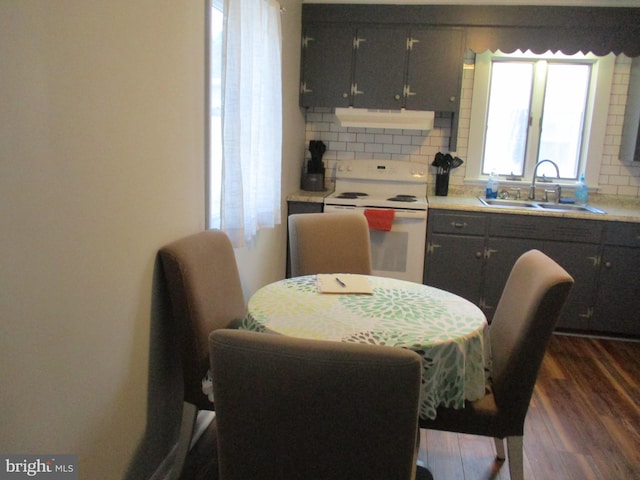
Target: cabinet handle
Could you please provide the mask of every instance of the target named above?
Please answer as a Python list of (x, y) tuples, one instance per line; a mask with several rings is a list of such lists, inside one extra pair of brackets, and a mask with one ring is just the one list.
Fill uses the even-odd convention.
[(401, 98), (402, 97), (398, 94), (397, 93), (394, 97), (395, 100), (400, 100)]
[(412, 96), (416, 95), (416, 92), (411, 92), (411, 88), (410, 85), (405, 85), (404, 87), (404, 91), (403, 93), (405, 97)]
[(366, 39), (364, 38), (355, 37), (353, 43), (353, 48), (355, 49), (359, 49), (360, 43), (361, 42), (366, 42)]
[(464, 228), (468, 225), (467, 224), (466, 222), (452, 221), (451, 224), (452, 227), (457, 228)]
[(612, 267), (612, 263), (610, 262), (605, 262), (604, 266), (607, 268), (611, 268)]
[(427, 254), (433, 254), (436, 248), (440, 248), (441, 246), (442, 245), (431, 243), (433, 242), (429, 242), (427, 249)]
[(342, 95), (343, 98), (348, 98), (349, 94), (346, 92), (345, 91)]
[(601, 262), (601, 258), (598, 256), (589, 256), (591, 257), (587, 257), (587, 259), (592, 261), (594, 267), (598, 267), (599, 266)]
[(302, 39), (302, 47), (307, 49), (309, 42), (316, 40), (312, 37), (309, 37), (307, 36)]
[(451, 96), (449, 99), (451, 103), (454, 103), (456, 101), (456, 97), (455, 96)]
[(301, 85), (301, 93), (303, 94), (308, 93), (312, 93), (312, 90), (307, 88), (306, 86), (306, 82), (303, 82)]
[(484, 311), (489, 310), (493, 310), (494, 308), (494, 307), (487, 304), (486, 303), (484, 298), (481, 298), (478, 306)]
[(475, 256), (477, 259), (481, 259), (482, 257), (483, 256), (481, 251), (477, 251), (475, 255)]
[(584, 313), (578, 314), (578, 317), (582, 318), (586, 318), (588, 319), (592, 317), (593, 315), (593, 309), (592, 307), (588, 307), (586, 313)]
[(415, 43), (419, 43), (420, 41), (416, 39), (409, 37), (408, 36), (406, 43), (406, 49), (410, 51), (412, 50), (414, 42)]
[(353, 84), (352, 85), (351, 91), (352, 95), (358, 95), (366, 93), (363, 91), (359, 91), (357, 85), (357, 83)]
[(492, 253), (498, 253), (498, 250), (487, 248), (486, 247), (484, 255), (486, 259), (490, 259)]

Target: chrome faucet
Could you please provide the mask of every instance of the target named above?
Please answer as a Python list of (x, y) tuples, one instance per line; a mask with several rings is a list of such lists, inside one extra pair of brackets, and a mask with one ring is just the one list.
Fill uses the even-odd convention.
[[(555, 168), (557, 177), (559, 180), (560, 176), (559, 169), (556, 163), (549, 159), (545, 159), (540, 161), (536, 164), (534, 169), (532, 183), (529, 189), (529, 193), (528, 200), (535, 200), (536, 190), (536, 179), (538, 167), (542, 164), (546, 162), (551, 163)], [(561, 193), (561, 186), (558, 184), (556, 187), (556, 195), (555, 202), (558, 203), (560, 199)]]

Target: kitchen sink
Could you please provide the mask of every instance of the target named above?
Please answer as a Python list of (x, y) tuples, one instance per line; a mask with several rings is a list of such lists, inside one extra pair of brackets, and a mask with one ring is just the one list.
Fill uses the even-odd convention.
[(486, 206), (499, 208), (512, 209), (535, 210), (535, 211), (576, 212), (600, 214), (606, 214), (606, 212), (590, 205), (560, 204), (545, 202), (498, 199), (487, 199), (482, 197), (478, 197), (479, 201)]
[(487, 199), (480, 197), (478, 197), (481, 202), (482, 203), (487, 206), (499, 207), (510, 208), (519, 208), (532, 209), (538, 208), (536, 203), (529, 202), (525, 201), (512, 200), (494, 199)]
[(541, 203), (538, 204), (540, 208), (549, 210), (562, 211), (583, 212), (588, 213), (605, 214), (606, 212), (595, 207), (588, 205), (562, 204)]

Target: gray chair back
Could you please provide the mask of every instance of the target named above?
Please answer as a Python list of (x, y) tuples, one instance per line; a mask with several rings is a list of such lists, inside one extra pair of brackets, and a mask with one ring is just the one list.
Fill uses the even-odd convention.
[(328, 480), (351, 480), (357, 478), (374, 480), (411, 479), (415, 468), (418, 410), (421, 375), (421, 358), (414, 352), (398, 348), (300, 339), (272, 334), (235, 330), (218, 330), (211, 335), (210, 342), (218, 440), (218, 457), (220, 478), (226, 480)]
[(212, 405), (202, 391), (202, 381), (209, 368), (209, 355), (208, 336), (213, 330), (229, 327), (235, 321), (241, 320), (247, 311), (233, 248), (225, 233), (218, 230), (208, 230), (188, 236), (163, 247), (159, 253), (169, 293), (173, 317), (178, 329), (185, 390), (185, 401), (194, 404), (200, 409), (212, 409)]
[(292, 277), (322, 273), (338, 273), (371, 274), (372, 270), (370, 236), (368, 224), (364, 215), (357, 213), (348, 213), (331, 212), (323, 213), (292, 214), (288, 217), (289, 239)]
[(515, 264), (507, 281), (490, 327), (490, 335), (492, 354), (492, 388), (498, 408), (504, 412), (506, 417), (518, 418), (523, 424), (541, 364), (562, 307), (574, 282), (572, 277), (553, 260), (538, 250), (531, 250), (522, 255)]

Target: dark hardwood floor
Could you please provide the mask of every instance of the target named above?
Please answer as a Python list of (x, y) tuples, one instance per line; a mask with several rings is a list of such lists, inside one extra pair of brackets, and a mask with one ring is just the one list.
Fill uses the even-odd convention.
[[(612, 480), (640, 479), (640, 343), (615, 340), (556, 335), (552, 340), (540, 372), (525, 424), (524, 447), (524, 475), (527, 480), (569, 479), (574, 480), (597, 479)], [(422, 430), (419, 457), (420, 463), (427, 465), (436, 480), (483, 480), (490, 479), (509, 480), (508, 462), (496, 462), (493, 441), (483, 437)], [(215, 462), (216, 454), (211, 432), (205, 432), (190, 454), (181, 480), (216, 480)]]

